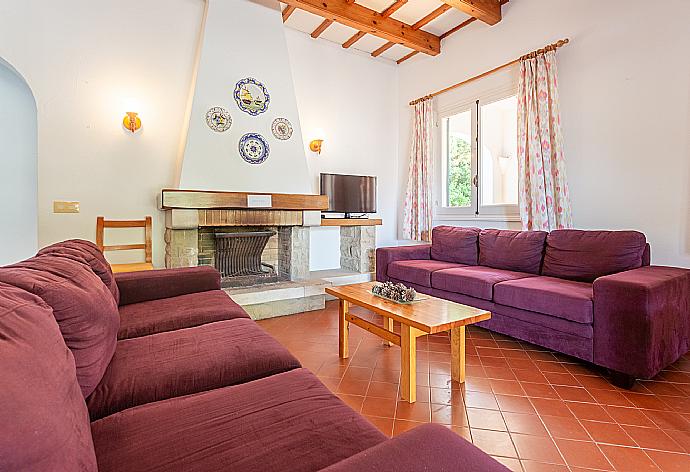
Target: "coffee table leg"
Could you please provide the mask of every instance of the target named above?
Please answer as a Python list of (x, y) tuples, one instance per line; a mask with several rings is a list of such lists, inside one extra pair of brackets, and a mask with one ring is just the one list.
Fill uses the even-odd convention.
[[(393, 332), (393, 318), (383, 316), (383, 326), (387, 331), (392, 332)], [(391, 346), (394, 344), (389, 341), (384, 341), (383, 345), (387, 346)]]
[(349, 309), (349, 302), (341, 299), (339, 302), (339, 358), (349, 358), (349, 322), (345, 319)]
[(412, 403), (416, 402), (416, 330), (407, 325), (401, 324), (401, 395), (402, 399)]
[(451, 329), (450, 335), (451, 339), (451, 376), (452, 380), (461, 383), (465, 383), (465, 326), (461, 326), (456, 328)]

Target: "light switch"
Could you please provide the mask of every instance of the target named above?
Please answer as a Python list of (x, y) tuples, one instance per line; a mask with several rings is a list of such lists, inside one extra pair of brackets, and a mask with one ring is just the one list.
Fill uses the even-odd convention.
[(53, 213), (79, 213), (80, 209), (79, 202), (73, 201), (53, 201)]

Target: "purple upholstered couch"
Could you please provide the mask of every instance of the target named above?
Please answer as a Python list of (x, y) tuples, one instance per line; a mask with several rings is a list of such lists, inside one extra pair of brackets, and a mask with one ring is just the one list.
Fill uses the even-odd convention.
[(527, 232), (439, 226), (433, 229), (431, 244), (378, 249), (376, 255), (376, 277), (378, 281), (402, 282), (424, 293), (492, 311), (492, 318), (479, 324), (485, 328), (561, 352), (609, 369), (615, 384), (630, 388), (636, 378), (651, 378), (688, 351), (690, 336), (690, 270), (672, 267), (650, 266), (650, 249), (643, 234), (635, 231), (600, 231), (558, 230), (551, 232)]
[(220, 290), (220, 274), (208, 267), (114, 274), (94, 244), (73, 240), (45, 248), (34, 258), (0, 269), (0, 468), (4, 471), (268, 471), (436, 470), (507, 471), (503, 466), (443, 426), (431, 425), (418, 428), (391, 440), (337, 398), (288, 351), (253, 322), (242, 309)]

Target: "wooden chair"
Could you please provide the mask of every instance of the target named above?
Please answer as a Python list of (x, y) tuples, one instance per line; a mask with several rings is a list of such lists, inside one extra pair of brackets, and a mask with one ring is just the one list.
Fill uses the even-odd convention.
[[(152, 262), (152, 220), (151, 216), (147, 216), (144, 220), (106, 220), (102, 217), (97, 217), (96, 238), (96, 244), (102, 252), (109, 251), (136, 250), (145, 250), (145, 262), (122, 264), (111, 264), (112, 272), (125, 272), (151, 270), (154, 269)], [(145, 228), (145, 242), (141, 244), (111, 245), (110, 246), (104, 245), (104, 228), (136, 228), (141, 227)]]

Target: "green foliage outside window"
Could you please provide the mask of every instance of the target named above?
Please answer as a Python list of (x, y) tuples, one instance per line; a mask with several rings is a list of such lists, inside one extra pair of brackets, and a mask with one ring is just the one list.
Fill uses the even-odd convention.
[(471, 147), (469, 142), (462, 138), (450, 135), (449, 139), (448, 172), (448, 205), (452, 207), (467, 207), (471, 205)]

